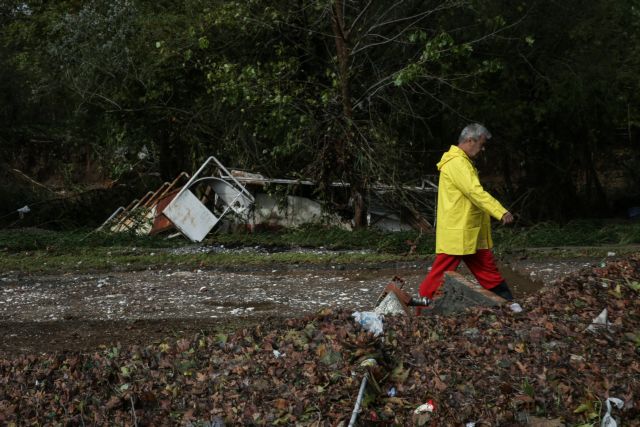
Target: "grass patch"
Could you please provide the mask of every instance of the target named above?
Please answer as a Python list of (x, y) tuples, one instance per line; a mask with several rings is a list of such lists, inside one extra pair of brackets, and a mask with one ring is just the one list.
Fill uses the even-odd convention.
[(434, 234), (420, 233), (413, 231), (391, 233), (370, 229), (349, 231), (333, 227), (329, 228), (318, 226), (304, 226), (296, 229), (284, 230), (272, 232), (214, 234), (207, 238), (205, 243), (212, 244), (222, 244), (230, 246), (256, 246), (294, 248), (294, 247), (313, 248), (324, 248), (333, 250), (350, 249), (368, 249), (383, 253), (400, 254), (406, 254), (410, 249), (412, 244), (416, 243), (416, 251), (422, 253), (432, 253), (435, 240)]
[(640, 222), (609, 222), (601, 220), (576, 220), (563, 225), (551, 223), (542, 223), (526, 228), (504, 227), (497, 227), (493, 233), (496, 244), (501, 250), (548, 247), (587, 246), (622, 245), (640, 244)]
[[(319, 226), (307, 226), (295, 229), (270, 232), (241, 232), (218, 234), (214, 233), (207, 237), (201, 245), (224, 245), (229, 247), (250, 246), (289, 248), (301, 247), (306, 248), (347, 249), (367, 249), (384, 253), (401, 254), (409, 252), (412, 242), (417, 243), (416, 251), (421, 252), (433, 251), (434, 238), (432, 234), (421, 234), (414, 231), (391, 233), (374, 230), (363, 230), (349, 231), (336, 228), (327, 228)], [(141, 236), (125, 233), (110, 234), (106, 233), (92, 233), (84, 230), (62, 232), (38, 229), (17, 229), (15, 230), (0, 230), (0, 249), (9, 252), (45, 250), (53, 253), (60, 252), (67, 252), (82, 248), (110, 248), (114, 247), (159, 248), (167, 248), (194, 245), (183, 238), (169, 239), (157, 236)]]
[[(434, 252), (434, 233), (407, 232), (387, 233), (375, 230), (359, 230), (353, 231), (317, 226), (307, 226), (296, 229), (269, 232), (212, 234), (201, 245), (223, 245), (228, 248), (259, 246), (265, 248), (323, 248), (331, 250), (368, 250), (368, 253), (319, 253), (277, 252), (273, 253), (251, 252), (172, 254), (170, 248), (195, 245), (181, 238), (171, 239), (123, 234), (91, 233), (85, 230), (61, 232), (36, 229), (0, 230), (0, 271), (14, 270), (29, 272), (38, 272), (96, 270), (132, 270), (150, 267), (171, 266), (191, 268), (253, 266), (266, 266), (278, 264), (305, 264), (318, 265), (397, 262), (422, 260)], [(527, 248), (561, 248), (557, 250), (544, 250), (544, 257), (601, 256), (606, 247), (621, 245), (640, 245), (640, 222), (575, 221), (564, 225), (544, 223), (528, 228), (495, 227), (493, 232), (497, 253), (507, 253)], [(626, 251), (622, 248), (615, 251), (620, 254)], [(632, 246), (629, 251), (638, 249)], [(409, 253), (413, 245), (415, 250)]]
[(133, 253), (125, 251), (107, 251), (101, 248), (83, 251), (60, 254), (52, 254), (46, 251), (39, 251), (14, 253), (0, 258), (0, 271), (43, 272), (109, 270), (113, 271), (168, 267), (192, 268), (249, 267), (262, 267), (286, 264), (322, 265), (359, 264), (375, 265), (384, 263), (416, 261), (422, 258), (416, 255), (411, 256), (377, 253), (323, 253), (317, 254), (284, 252), (280, 253), (240, 253), (186, 254), (157, 253), (148, 251)]
[(54, 251), (71, 251), (81, 248), (122, 247), (138, 247), (161, 248), (183, 246), (188, 243), (183, 239), (168, 239), (156, 236), (140, 236), (130, 233), (95, 233), (90, 230), (56, 231), (33, 228), (25, 228), (23, 229), (16, 229), (0, 230), (0, 249), (8, 252), (41, 250)]

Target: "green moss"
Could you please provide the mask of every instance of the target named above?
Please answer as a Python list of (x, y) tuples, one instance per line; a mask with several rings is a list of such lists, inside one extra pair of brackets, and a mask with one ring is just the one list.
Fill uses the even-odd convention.
[(61, 254), (52, 254), (46, 251), (30, 251), (10, 254), (0, 258), (0, 271), (38, 272), (104, 270), (136, 270), (149, 268), (174, 267), (197, 268), (230, 267), (262, 267), (286, 264), (325, 265), (360, 264), (375, 265), (385, 263), (396, 262), (419, 261), (422, 257), (375, 253), (322, 253), (318, 254), (285, 252), (279, 253), (239, 253), (183, 254), (179, 255), (167, 253), (143, 252), (136, 253), (109, 251), (102, 249), (92, 249), (83, 251), (77, 251)]
[[(369, 264), (423, 260), (434, 253), (434, 233), (403, 232), (387, 233), (375, 230), (359, 230), (353, 231), (317, 226), (307, 226), (296, 229), (254, 233), (242, 232), (210, 235), (202, 245), (223, 245), (227, 247), (263, 247), (283, 250), (266, 253), (259, 251), (173, 254), (169, 248), (194, 245), (182, 238), (171, 239), (123, 234), (92, 233), (88, 231), (59, 232), (37, 229), (0, 230), (0, 271), (16, 270), (25, 271), (128, 270), (169, 266), (194, 267), (254, 267), (287, 264), (333, 265), (338, 264)], [(493, 230), (497, 253), (502, 254), (526, 249), (532, 256), (559, 257), (605, 257), (610, 250), (620, 254), (637, 250), (640, 242), (640, 222), (577, 221), (563, 225), (544, 223), (528, 228), (504, 227), (498, 226)], [(300, 248), (351, 249), (355, 253), (299, 252), (286, 250)]]
[(583, 246), (626, 245), (640, 243), (640, 222), (606, 222), (602, 220), (580, 220), (570, 222), (564, 225), (549, 223), (542, 223), (528, 228), (508, 227), (497, 227), (494, 231), (495, 244), (503, 249), (512, 249), (532, 247)]

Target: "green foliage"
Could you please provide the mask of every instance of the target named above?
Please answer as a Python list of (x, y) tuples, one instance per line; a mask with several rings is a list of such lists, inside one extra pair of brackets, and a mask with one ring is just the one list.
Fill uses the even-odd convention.
[[(634, 149), (640, 125), (640, 53), (640, 8), (636, 0), (579, 2), (521, 1), (516, 4), (497, 0), (462, 2), (385, 1), (343, 4), (346, 60), (342, 66), (336, 45), (334, 1), (275, 2), (271, 0), (155, 2), (135, 0), (62, 2), (1, 2), (0, 11), (0, 152), (4, 160), (27, 171), (46, 170), (70, 183), (82, 179), (82, 168), (72, 165), (99, 162), (99, 174), (117, 181), (153, 171), (166, 179), (193, 168), (212, 153), (229, 165), (277, 176), (304, 176), (323, 181), (346, 180), (361, 189), (376, 181), (394, 184), (415, 180), (434, 172), (437, 159), (467, 121), (483, 121), (496, 135), (479, 169), (499, 178), (503, 199), (530, 220), (560, 220), (585, 215), (596, 216), (614, 212), (613, 197), (625, 206), (637, 204), (640, 193), (640, 154)], [(606, 188), (609, 171), (624, 181), (615, 192)], [(39, 164), (43, 152), (52, 153), (46, 167)]]
[(149, 236), (141, 236), (124, 233), (96, 233), (89, 230), (81, 230), (61, 232), (34, 228), (26, 228), (22, 229), (9, 229), (0, 231), (0, 247), (9, 252), (30, 251), (38, 250), (55, 251), (81, 250), (85, 248), (140, 247), (149, 247), (160, 248), (182, 246), (186, 242), (179, 240), (168, 240), (164, 238)]

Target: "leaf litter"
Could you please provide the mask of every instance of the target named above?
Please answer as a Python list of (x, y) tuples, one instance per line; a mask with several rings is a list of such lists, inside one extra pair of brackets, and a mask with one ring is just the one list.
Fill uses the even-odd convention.
[[(384, 336), (376, 338), (355, 323), (349, 311), (326, 308), (310, 316), (242, 329), (230, 334), (207, 335), (201, 334), (166, 340), (152, 345), (103, 348), (92, 353), (28, 354), (0, 360), (0, 425), (45, 424), (94, 425), (285, 425), (346, 426), (364, 373), (370, 378), (358, 420), (359, 425), (481, 425), (595, 425), (604, 417), (607, 398), (620, 398), (623, 407), (612, 409), (612, 416), (624, 425), (640, 425), (640, 256), (632, 256), (549, 283), (537, 294), (520, 301), (526, 310), (516, 315), (507, 308), (473, 308), (460, 315), (444, 317), (386, 317)], [(586, 330), (605, 307), (608, 315), (608, 327)], [(417, 414), (415, 409), (429, 402), (434, 410)], [(373, 358), (377, 363), (362, 363)]]

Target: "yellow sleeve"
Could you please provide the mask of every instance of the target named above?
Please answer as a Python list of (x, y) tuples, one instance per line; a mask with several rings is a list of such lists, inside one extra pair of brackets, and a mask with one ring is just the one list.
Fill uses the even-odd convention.
[(457, 189), (463, 193), (474, 205), (488, 213), (499, 221), (507, 211), (495, 198), (485, 191), (479, 181), (478, 177), (469, 161), (461, 157), (450, 160), (448, 167), (450, 179)]

